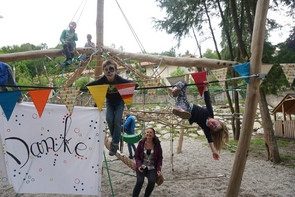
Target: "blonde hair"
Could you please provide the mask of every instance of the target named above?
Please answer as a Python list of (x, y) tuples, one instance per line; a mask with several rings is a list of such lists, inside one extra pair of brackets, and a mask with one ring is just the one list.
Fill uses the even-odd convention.
[(222, 147), (225, 142), (228, 142), (229, 138), (228, 128), (227, 128), (225, 124), (220, 121), (216, 119), (214, 119), (218, 121), (221, 126), (221, 129), (220, 129), (216, 131), (214, 131), (210, 130), (211, 135), (213, 140), (213, 143), (215, 148), (218, 152), (220, 151)]

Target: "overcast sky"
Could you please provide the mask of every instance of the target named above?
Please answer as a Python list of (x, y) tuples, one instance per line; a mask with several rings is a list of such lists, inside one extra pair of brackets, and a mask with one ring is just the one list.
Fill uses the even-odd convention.
[[(30, 43), (35, 45), (39, 45), (44, 42), (50, 47), (54, 47), (59, 44), (59, 40), (62, 30), (67, 28), (70, 20), (78, 21), (77, 29), (78, 37), (77, 47), (83, 47), (86, 41), (86, 35), (89, 33), (93, 35), (93, 41), (96, 42), (96, 18), (97, 0), (0, 0), (0, 15), (4, 17), (0, 19), (0, 47), (15, 45), (20, 45), (24, 43)], [(159, 52), (168, 51), (177, 44), (172, 35), (168, 35), (164, 32), (157, 31), (153, 28), (152, 17), (161, 18), (166, 14), (158, 8), (154, 0), (117, 0), (136, 33), (143, 46), (147, 52)], [(128, 52), (139, 52), (141, 51), (126, 22), (115, 0), (104, 0), (104, 46), (110, 46), (115, 43), (116, 48), (123, 46), (124, 50)], [(294, 21), (284, 20), (285, 25), (283, 29), (273, 33), (271, 39), (274, 44), (284, 41), (289, 35), (290, 26), (294, 25)], [(191, 37), (181, 41), (181, 47), (175, 52), (184, 54), (186, 50), (198, 55), (199, 53), (197, 49), (195, 40)], [(208, 48), (214, 49), (212, 40), (202, 42), (202, 53)], [(217, 26), (214, 30), (216, 34), (217, 42), (220, 43), (220, 31)], [(83, 2), (87, 2), (82, 13)], [(278, 18), (278, 16), (269, 16), (270, 12), (267, 17), (274, 18)], [(216, 25), (220, 21), (213, 20)], [(80, 10), (78, 9), (82, 3)]]

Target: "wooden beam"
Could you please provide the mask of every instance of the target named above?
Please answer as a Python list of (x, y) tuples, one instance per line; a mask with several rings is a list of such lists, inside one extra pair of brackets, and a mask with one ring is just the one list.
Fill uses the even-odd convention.
[[(103, 41), (104, 23), (104, 0), (97, 0), (97, 12), (96, 29), (96, 44), (98, 51), (99, 54), (100, 52), (100, 50), (103, 45)], [(102, 73), (103, 67), (102, 69), (103, 58), (99, 55), (97, 58), (94, 75), (95, 73), (95, 79), (98, 79)]]
[(234, 61), (218, 60), (216, 59), (198, 58), (174, 57), (156, 55), (133, 53), (122, 51), (116, 49), (105, 47), (104, 46), (104, 51), (107, 55), (109, 52), (111, 55), (119, 57), (124, 59), (128, 59), (140, 61), (147, 61), (152, 62), (158, 64), (164, 64), (173, 66), (194, 67), (198, 67), (217, 68), (232, 67), (232, 66), (240, 64), (240, 63)]
[[(245, 167), (247, 159), (254, 122), (255, 115), (256, 115), (258, 100), (260, 79), (254, 78), (250, 78), (249, 85), (248, 83), (244, 116), (242, 124), (241, 135), (239, 141), (238, 148), (236, 153), (231, 175), (226, 195), (228, 197), (236, 197), (238, 196)], [(264, 41), (266, 17), (269, 6), (269, 0), (258, 0), (256, 10), (251, 48), (251, 53), (252, 55), (250, 63), (250, 74), (256, 74), (261, 72), (262, 57)]]
[[(4, 54), (0, 54), (0, 61), (8, 63), (8, 62), (21, 61), (25, 60), (34, 59), (46, 58), (46, 55), (50, 57), (55, 57), (64, 56), (63, 52), (63, 49), (50, 49), (46, 50), (38, 50), (21, 52)], [(87, 54), (91, 54), (93, 53), (93, 49), (91, 47), (88, 47), (84, 48), (77, 48), (77, 51), (81, 54), (82, 52), (82, 54), (86, 53)]]

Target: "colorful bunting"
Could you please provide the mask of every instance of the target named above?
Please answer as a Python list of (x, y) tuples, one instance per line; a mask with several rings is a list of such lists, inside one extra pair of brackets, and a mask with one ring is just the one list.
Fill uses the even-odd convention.
[(109, 85), (96, 85), (94, 86), (87, 86), (87, 87), (89, 90), (96, 103), (99, 110), (100, 112), (102, 109), (103, 103), (104, 103), (107, 91), (109, 87)]
[[(161, 79), (157, 79), (153, 80), (145, 81), (143, 85), (145, 86), (143, 87), (157, 87), (161, 85), (160, 80)], [(156, 89), (147, 89), (147, 93), (148, 97), (147, 97), (149, 101), (153, 102), (154, 98), (156, 94)]]
[(222, 81), (226, 79), (227, 71), (229, 69), (225, 68), (223, 68), (221, 69), (211, 70), (211, 71), (216, 78), (219, 82), (220, 86), (224, 89), (226, 88), (225, 85), (225, 81)]
[(6, 92), (0, 92), (0, 104), (6, 117), (6, 118), (8, 122), (13, 111), (15, 106), (18, 99), (21, 94), (21, 91), (10, 91)]
[(135, 85), (137, 84), (133, 83), (128, 84), (130, 83), (126, 84), (122, 84), (116, 85), (115, 86), (117, 89), (119, 93), (124, 101), (126, 105), (130, 105), (132, 101), (135, 87)]
[(29, 90), (28, 92), (38, 112), (39, 116), (40, 119), (42, 115), (42, 114), (48, 99), (49, 95), (51, 91), (51, 89), (46, 89), (42, 90)]
[[(240, 74), (238, 75), (245, 76), (249, 76), (250, 74), (250, 62), (248, 62), (246, 63), (234, 66), (232, 67)], [(249, 78), (245, 78), (245, 80), (248, 84), (249, 81)]]
[(80, 89), (80, 87), (70, 87), (68, 88), (64, 88), (59, 91), (60, 94), (62, 99), (64, 99), (65, 103), (63, 104), (65, 104), (67, 108), (70, 113), (71, 116), (74, 108), (75, 101)]
[(281, 67), (290, 85), (290, 87), (293, 83), (295, 76), (295, 64), (281, 64)]
[[(191, 75), (193, 78), (196, 84), (201, 83), (204, 83), (202, 82), (206, 81), (206, 73), (208, 72), (204, 71), (203, 72), (193, 73), (191, 73)], [(198, 89), (199, 92), (201, 96), (202, 96), (204, 89), (204, 85), (202, 84), (201, 85), (197, 85)]]

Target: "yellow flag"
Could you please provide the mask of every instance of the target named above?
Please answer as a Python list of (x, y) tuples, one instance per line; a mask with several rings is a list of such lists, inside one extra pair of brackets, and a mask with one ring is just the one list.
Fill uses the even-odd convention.
[(106, 95), (109, 85), (97, 85), (93, 86), (87, 86), (87, 87), (89, 90), (96, 103), (99, 110), (100, 111), (101, 111), (103, 104), (105, 100)]

